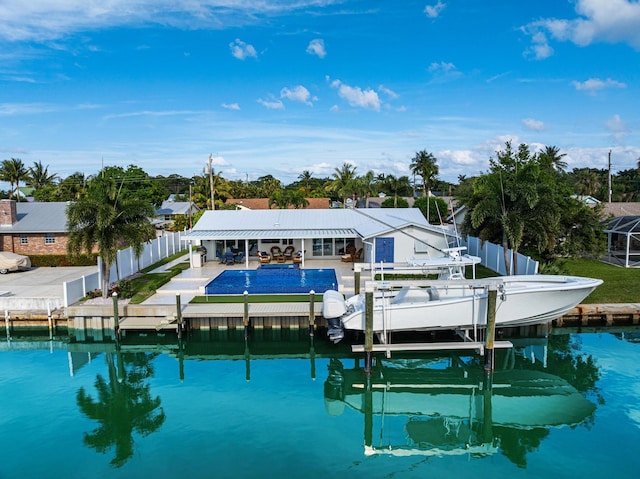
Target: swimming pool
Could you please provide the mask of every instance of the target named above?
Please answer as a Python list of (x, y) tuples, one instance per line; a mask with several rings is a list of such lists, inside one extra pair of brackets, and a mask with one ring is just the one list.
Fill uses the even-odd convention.
[(307, 293), (312, 290), (319, 295), (330, 289), (337, 290), (338, 286), (335, 269), (302, 269), (294, 265), (263, 265), (255, 270), (225, 270), (205, 286), (205, 294), (242, 294), (246, 291), (251, 294), (298, 293)]

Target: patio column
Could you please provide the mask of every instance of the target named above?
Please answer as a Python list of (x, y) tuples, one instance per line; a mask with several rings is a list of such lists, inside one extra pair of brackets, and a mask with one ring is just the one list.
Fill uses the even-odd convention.
[(245, 269), (249, 269), (249, 243), (248, 239), (245, 239), (245, 249), (244, 247), (245, 255)]
[(302, 254), (302, 258), (301, 267), (304, 268), (305, 264), (305, 242), (304, 238), (302, 238), (301, 247)]
[(626, 247), (625, 264), (625, 268), (628, 268), (629, 266), (629, 258), (630, 246), (631, 234), (629, 231), (626, 236)]

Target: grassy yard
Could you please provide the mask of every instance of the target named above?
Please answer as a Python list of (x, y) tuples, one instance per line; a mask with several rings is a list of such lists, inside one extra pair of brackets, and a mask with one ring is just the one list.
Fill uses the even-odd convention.
[(599, 261), (582, 259), (577, 259), (573, 260), (565, 260), (564, 267), (568, 274), (601, 279), (605, 282), (600, 286), (588, 297), (584, 301), (584, 303), (594, 304), (601, 303), (623, 303), (640, 302), (640, 269), (634, 268), (624, 268), (605, 263)]
[[(605, 282), (582, 302), (586, 304), (625, 303), (640, 302), (640, 269), (634, 268), (623, 268), (595, 260), (581, 259), (563, 260), (562, 267), (564, 274), (601, 279)], [(476, 266), (476, 277), (481, 279), (498, 275), (490, 270), (481, 266)]]

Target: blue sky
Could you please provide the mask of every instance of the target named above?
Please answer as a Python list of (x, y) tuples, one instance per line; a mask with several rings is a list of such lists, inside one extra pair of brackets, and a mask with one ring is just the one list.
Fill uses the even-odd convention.
[(215, 171), (230, 179), (254, 180), (268, 173), (290, 184), (305, 169), (323, 178), (348, 161), (360, 175), (368, 172), (410, 176), (410, 160), (420, 149), (433, 153), (439, 161), (441, 179), (456, 182), (459, 175), (473, 176), (487, 169), (489, 158), (508, 141), (529, 144), (534, 151), (546, 145), (559, 147), (570, 167), (606, 168), (610, 149), (614, 171), (635, 167), (640, 156), (640, 3), (636, 0), (404, 0), (400, 1), (330, 0), (112, 0), (104, 3), (81, 0), (1, 0), (0, 5), (0, 159), (19, 158), (29, 167), (38, 160), (63, 177), (78, 171), (94, 175), (102, 165), (138, 165), (151, 175), (200, 175), (212, 153)]

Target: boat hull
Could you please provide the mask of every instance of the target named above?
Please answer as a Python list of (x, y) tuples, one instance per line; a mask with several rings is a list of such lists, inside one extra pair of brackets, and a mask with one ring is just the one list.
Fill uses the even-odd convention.
[[(374, 332), (412, 330), (469, 329), (486, 327), (488, 308), (488, 294), (485, 289), (475, 289), (467, 285), (458, 287), (449, 283), (446, 287), (436, 287), (438, 299), (424, 300), (409, 300), (396, 303), (393, 296), (381, 294), (374, 300), (373, 327)], [(602, 281), (596, 279), (565, 276), (561, 277), (548, 275), (532, 275), (495, 278), (503, 284), (503, 289), (497, 294), (496, 309), (496, 327), (525, 326), (549, 322), (565, 314), (586, 298)], [(346, 300), (351, 309), (341, 318), (344, 329), (365, 331), (365, 319), (364, 294)]]

